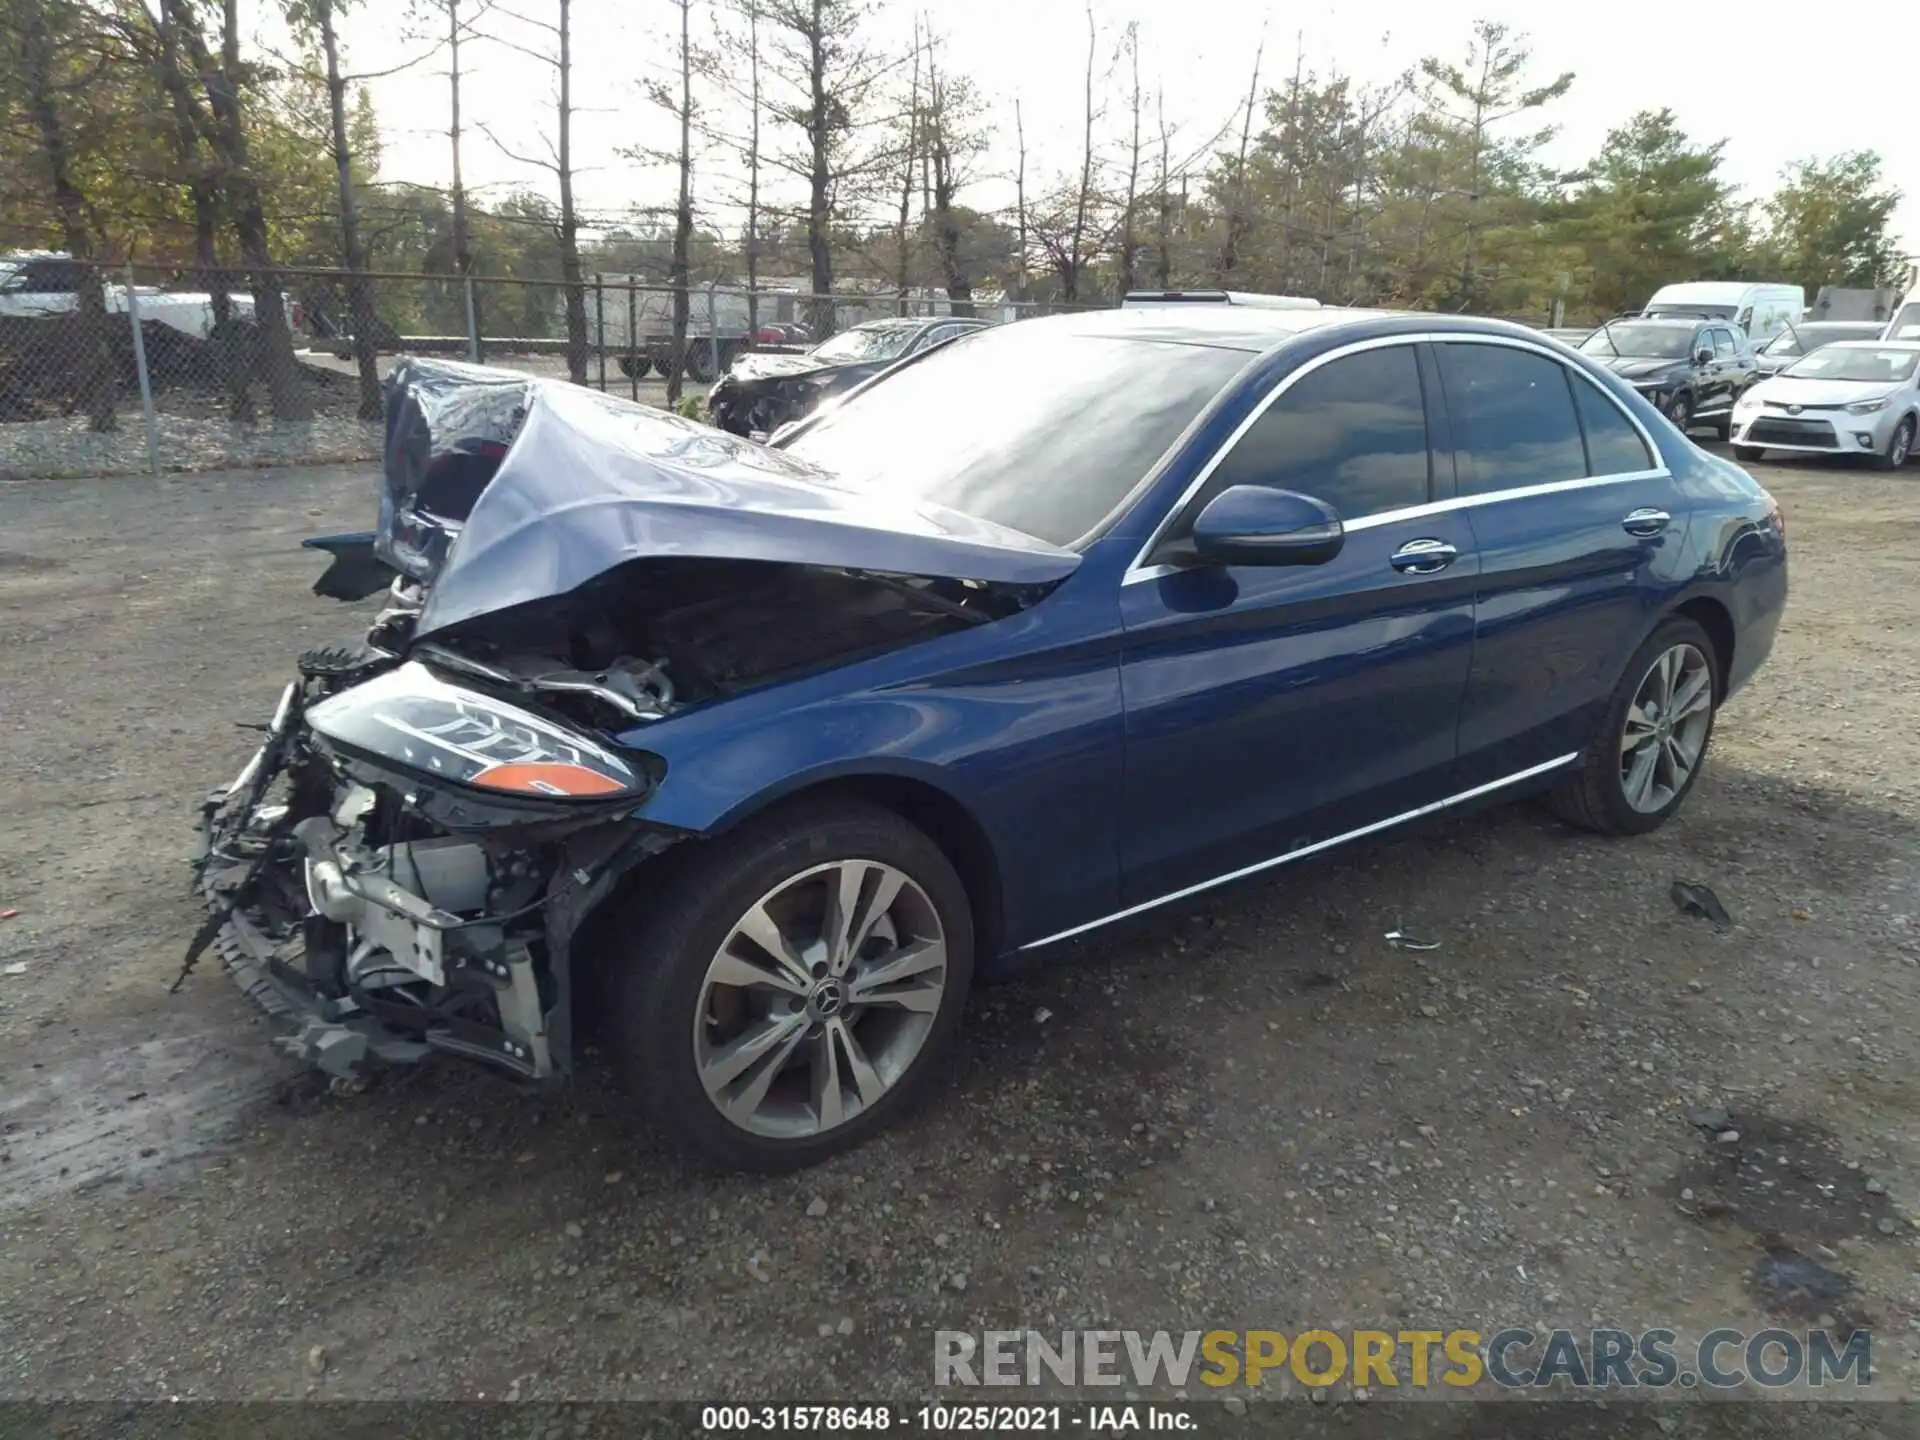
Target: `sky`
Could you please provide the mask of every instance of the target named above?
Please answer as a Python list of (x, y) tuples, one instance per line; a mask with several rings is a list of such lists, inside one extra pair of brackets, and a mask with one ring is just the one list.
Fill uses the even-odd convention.
[[(1920, 130), (1901, 87), (1875, 75), (1900, 71), (1920, 43), (1920, 7), (1878, 0), (1821, 39), (1806, 27), (1773, 28), (1759, 12), (1625, 0), (1603, 8), (1471, 0), (1378, 0), (1360, 15), (1321, 3), (1279, 8), (1241, 0), (1188, 0), (1149, 6), (1137, 0), (1091, 0), (1105, 67), (1127, 22), (1139, 24), (1142, 87), (1160, 93), (1177, 138), (1195, 147), (1227, 125), (1247, 92), (1256, 50), (1264, 44), (1262, 88), (1292, 73), (1297, 47), (1310, 71), (1338, 70), (1364, 82), (1385, 83), (1426, 55), (1462, 58), (1475, 18), (1494, 19), (1527, 37), (1539, 83), (1570, 69), (1576, 77), (1569, 94), (1537, 114), (1558, 129), (1543, 158), (1568, 170), (1591, 158), (1611, 128), (1639, 109), (1669, 107), (1696, 141), (1725, 140), (1723, 173), (1749, 196), (1764, 194), (1788, 162), (1862, 147), (1879, 150), (1889, 182), (1906, 192), (1895, 226), (1908, 252), (1920, 252)], [(942, 34), (948, 70), (970, 76), (988, 100), (995, 141), (964, 201), (984, 210), (1011, 204), (1016, 98), (1025, 124), (1030, 184), (1075, 166), (1089, 17), (1079, 0), (892, 0), (872, 24), (876, 40), (906, 50), (916, 12)], [(582, 212), (604, 216), (672, 202), (671, 171), (622, 151), (672, 150), (675, 122), (644, 94), (647, 79), (667, 77), (677, 62), (676, 0), (573, 0), (576, 192)], [(436, 55), (369, 82), (383, 129), (382, 179), (445, 187), (449, 178), (444, 57)], [(499, 44), (477, 43), (462, 51), (466, 118), (521, 155), (538, 151), (551, 118), (553, 69)], [(407, 0), (364, 0), (342, 27), (348, 67), (360, 74), (397, 67), (429, 48), (411, 34)], [(518, 183), (553, 193), (552, 176), (511, 160), (475, 129), (462, 149), (467, 183), (497, 193)], [(712, 205), (734, 189), (738, 154), (703, 156), (695, 197)], [(1120, 144), (1130, 79), (1116, 72), (1104, 91), (1111, 144)], [(497, 17), (489, 24), (505, 37), (538, 47), (545, 37)], [(523, 15), (556, 14), (554, 0), (505, 0)], [(711, 0), (694, 0), (694, 36), (701, 37)]]

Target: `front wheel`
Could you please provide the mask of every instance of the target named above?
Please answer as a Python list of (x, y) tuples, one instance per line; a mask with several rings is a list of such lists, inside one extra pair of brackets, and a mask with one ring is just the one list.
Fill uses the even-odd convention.
[(1903, 466), (1911, 456), (1914, 444), (1916, 423), (1914, 417), (1910, 415), (1900, 421), (1889, 441), (1886, 450), (1874, 456), (1874, 468), (1885, 470), (1896, 470)]
[(1549, 798), (1556, 812), (1566, 821), (1605, 835), (1645, 834), (1661, 825), (1678, 810), (1697, 779), (1710, 741), (1721, 685), (1716, 647), (1703, 626), (1688, 618), (1676, 615), (1663, 622), (1636, 652), (1609, 703), (1598, 732), (1578, 767)]
[(852, 1148), (897, 1119), (930, 1080), (960, 1019), (973, 968), (973, 927), (966, 890), (945, 854), (924, 833), (890, 811), (855, 801), (784, 806), (695, 851), (676, 865), (670, 882), (638, 892), (624, 955), (607, 957), (615, 965), (612, 1048), (630, 1089), (657, 1122), (681, 1142), (728, 1167), (766, 1172), (798, 1169)]

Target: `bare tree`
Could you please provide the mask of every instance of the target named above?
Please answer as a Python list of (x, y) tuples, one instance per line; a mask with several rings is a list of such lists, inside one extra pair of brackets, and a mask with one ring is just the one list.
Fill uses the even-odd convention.
[(1021, 100), (1016, 96), (1015, 109), (1017, 148), (1016, 192), (1017, 200), (1017, 242), (1016, 251), (1017, 277), (1016, 300), (1026, 301), (1028, 292), (1029, 216), (1026, 187), (1026, 165), (1027, 153), (1024, 138), (1024, 126)]
[(57, 16), (43, 0), (7, 0), (4, 12), (18, 75), (0, 71), (29, 118), (62, 239), (72, 259), (79, 263), (77, 344), (73, 358), (77, 399), (86, 408), (91, 429), (104, 432), (117, 428), (115, 364), (101, 273), (91, 264), (95, 257), (92, 232), (86, 217), (86, 201), (73, 166), (67, 114), (76, 94), (85, 93), (85, 70), (75, 66), (70, 35), (62, 33), (70, 16)]
[(1264, 47), (1264, 34), (1257, 48), (1245, 107), (1238, 151), (1230, 182), (1223, 238), (1216, 266), (1216, 279), (1224, 285), (1237, 269), (1240, 261), (1239, 249), (1248, 225), (1246, 171), (1254, 116), (1258, 101), (1258, 90)]
[(690, 247), (693, 228), (692, 77), (694, 60), (690, 26), (691, 0), (674, 0), (680, 12), (679, 63), (680, 95), (676, 113), (679, 121), (678, 192), (670, 268), (673, 292), (671, 358), (667, 381), (667, 401), (671, 408), (679, 403), (686, 360), (690, 309), (688, 287), (690, 276)]
[(1160, 148), (1156, 193), (1155, 277), (1158, 288), (1164, 291), (1172, 288), (1173, 201), (1171, 191), (1171, 134), (1165, 115), (1163, 88), (1156, 95), (1156, 114)]
[(554, 175), (560, 204), (555, 228), (565, 295), (566, 356), (570, 381), (583, 385), (587, 383), (588, 342), (583, 279), (578, 243), (579, 221), (575, 203), (571, 137), (574, 108), (572, 97), (571, 0), (556, 0), (557, 20), (548, 22), (496, 5), (495, 13), (551, 36), (552, 49), (522, 45), (495, 33), (487, 38), (552, 67), (555, 73), (555, 129), (551, 137), (543, 133), (544, 159), (517, 153), (504, 144), (488, 125), (475, 122), (496, 148), (516, 162), (543, 169)]
[[(463, 82), (466, 77), (461, 46), (478, 35), (477, 26), (490, 8), (491, 0), (413, 0), (415, 16), (431, 18), (430, 34), (443, 37), (448, 62), (447, 71), (449, 105), (447, 134), (449, 145), (452, 266), (463, 282), (472, 274), (472, 259), (469, 199), (464, 180), (463, 147)], [(482, 331), (479, 293), (467, 286), (466, 302), (471, 308), (468, 316), (473, 340), (477, 342)]]
[(339, 191), (342, 258), (349, 273), (348, 294), (353, 335), (352, 346), (358, 380), (358, 416), (364, 420), (377, 420), (385, 413), (374, 342), (375, 318), (372, 291), (365, 274), (367, 263), (362, 238), (345, 103), (347, 80), (341, 68), (336, 20), (337, 10), (349, 0), (299, 0), (291, 9), (290, 19), (311, 25), (318, 32), (324, 56), (332, 157)]
[(917, 16), (914, 23), (910, 85), (903, 114), (905, 129), (901, 152), (901, 182), (896, 231), (895, 278), (897, 314), (906, 314), (908, 293), (911, 286), (913, 236), (910, 227), (914, 182), (921, 144), (920, 127), (922, 111), (920, 88), (922, 50)]
[(1141, 158), (1141, 121), (1142, 101), (1139, 71), (1138, 21), (1127, 24), (1123, 42), (1129, 54), (1131, 74), (1131, 136), (1125, 196), (1121, 214), (1118, 252), (1119, 290), (1122, 296), (1135, 288), (1135, 267), (1137, 255), (1136, 209)]
[[(815, 296), (828, 296), (834, 283), (833, 228), (836, 214), (856, 201), (886, 168), (887, 149), (865, 135), (877, 122), (873, 104), (895, 60), (877, 53), (861, 34), (872, 9), (870, 0), (762, 0), (760, 16), (771, 33), (763, 73), (779, 90), (768, 106), (769, 116), (798, 132), (799, 145), (767, 155), (766, 160), (802, 180), (807, 187), (806, 236)], [(812, 317), (817, 334), (833, 329), (833, 305), (824, 299), (815, 301)]]
[(159, 0), (156, 12), (139, 11), (144, 33), (135, 33), (136, 46), (149, 39), (148, 59), (166, 96), (173, 126), (175, 154), (186, 185), (193, 216), (195, 265), (199, 284), (208, 292), (219, 367), (228, 392), (229, 419), (250, 422), (254, 417), (241, 332), (233, 324), (229, 279), (219, 268), (218, 249), (223, 181), (213, 148), (211, 118), (195, 96), (192, 76), (182, 55), (176, 15), (183, 0)]
[[(979, 121), (979, 105), (971, 85), (962, 77), (947, 76), (940, 68), (938, 39), (929, 26), (925, 44), (926, 66), (925, 139), (923, 149), (923, 209), (930, 213), (934, 242), (952, 314), (974, 315), (972, 279), (962, 248), (963, 234), (955, 203), (969, 163), (985, 150), (986, 135)], [(1024, 226), (1024, 163), (1021, 176), (1021, 217)]]
[(1086, 270), (1100, 252), (1107, 236), (1098, 234), (1101, 207), (1099, 165), (1094, 133), (1102, 111), (1095, 104), (1100, 32), (1091, 4), (1087, 5), (1088, 44), (1083, 75), (1082, 144), (1077, 173), (1059, 180), (1037, 212), (1029, 216), (1029, 230), (1037, 239), (1057, 280), (1060, 298), (1070, 304), (1079, 300)]

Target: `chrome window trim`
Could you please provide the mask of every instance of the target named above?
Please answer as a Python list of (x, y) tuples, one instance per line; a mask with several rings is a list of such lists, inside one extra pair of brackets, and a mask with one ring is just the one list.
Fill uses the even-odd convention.
[(1056, 943), (1281, 865), (1454, 806), (1564, 767), (1580, 759), (1580, 752), (1573, 752), (1403, 813), (1282, 854), (1021, 945), (1021, 952)]
[(1671, 471), (1651, 432), (1602, 385), (1568, 365), (1563, 355), (1546, 345), (1515, 337), (1468, 332), (1422, 332), (1373, 338), (1333, 349), (1298, 367), (1274, 385), (1216, 450), (1152, 531), (1123, 574), (1122, 586), (1154, 580), (1176, 572), (1183, 567), (1144, 563), (1230, 451), (1268, 408), (1300, 379), (1335, 360), (1366, 351), (1400, 345), (1467, 343), (1497, 345), (1535, 353), (1574, 373), (1576, 379), (1584, 380), (1632, 426), (1655, 461), (1653, 469), (1570, 479), (1440, 500), (1369, 515), (1343, 524), (1350, 532), (1475, 506), (1630, 481), (1670, 477)]

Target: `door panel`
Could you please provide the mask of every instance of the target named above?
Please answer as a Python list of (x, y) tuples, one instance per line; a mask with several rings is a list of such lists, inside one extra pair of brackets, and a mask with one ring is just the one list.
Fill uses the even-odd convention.
[[(1300, 569), (1244, 567), (1192, 569), (1123, 588), (1122, 613), (1127, 638), (1121, 676), (1127, 715), (1127, 767), (1121, 825), (1121, 860), (1127, 903), (1141, 903), (1446, 797), (1453, 762), (1460, 701), (1472, 650), (1474, 592), (1478, 569), (1469, 526), (1456, 514), (1398, 521), (1351, 533), (1341, 555), (1324, 566)], [(1435, 574), (1402, 573), (1390, 563), (1394, 553), (1415, 539), (1454, 545), (1459, 557)]]
[[(1466, 510), (1480, 562), (1475, 646), (1460, 722), (1460, 783), (1470, 788), (1568, 755), (1590, 742), (1597, 714), (1674, 579), (1667, 572), (1681, 553), (1689, 513), (1680, 493), (1625, 412), (1586, 377), (1535, 354), (1524, 363), (1535, 377), (1524, 404), (1517, 404), (1513, 355), (1495, 356), (1492, 347), (1453, 342), (1435, 346), (1463, 487), (1479, 496)], [(1469, 480), (1469, 476), (1499, 475), (1497, 489)], [(1474, 382), (1488, 374), (1507, 380), (1500, 388)]]
[[(1474, 657), (1461, 721), (1460, 742), (1464, 785), (1478, 784), (1577, 751), (1587, 744), (1621, 671), (1673, 582), (1664, 576), (1667, 562), (1680, 554), (1688, 518), (1673, 480), (1662, 475), (1476, 506), (1469, 513), (1481, 563)], [(1661, 529), (1636, 521), (1643, 534), (1629, 533), (1626, 517), (1646, 510), (1671, 517)]]
[(1332, 506), (1350, 526), (1338, 556), (1316, 566), (1224, 566), (1193, 563), (1122, 586), (1122, 687), (1127, 719), (1126, 775), (1120, 850), (1128, 903), (1143, 903), (1444, 798), (1456, 752), (1458, 712), (1470, 661), (1477, 560), (1464, 516), (1404, 513), (1451, 493), (1450, 469), (1436, 492), (1425, 378), (1412, 343), (1369, 347), (1303, 366), (1218, 464), (1152, 558), (1178, 552), (1193, 515), (1226, 487), (1263, 484), (1314, 496)]

